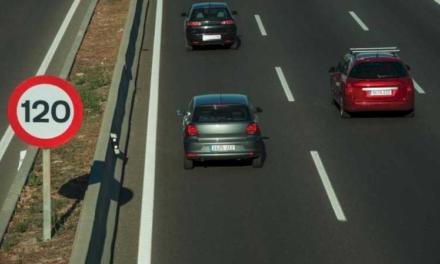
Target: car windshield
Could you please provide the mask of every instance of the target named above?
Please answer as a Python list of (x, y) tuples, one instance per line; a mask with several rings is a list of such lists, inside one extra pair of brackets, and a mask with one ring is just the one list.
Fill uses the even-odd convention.
[(362, 63), (357, 65), (351, 70), (350, 77), (358, 79), (378, 79), (395, 78), (399, 78), (409, 76), (405, 68), (401, 63), (397, 62), (368, 62)]
[(230, 18), (230, 15), (227, 9), (223, 7), (214, 8), (210, 7), (212, 8), (200, 8), (194, 9), (191, 15), (191, 20), (194, 21), (203, 21), (210, 20), (208, 21), (217, 20), (222, 20)]
[(235, 122), (250, 121), (250, 115), (248, 109), (245, 105), (205, 105), (203, 106), (199, 106), (195, 109), (192, 121), (199, 123), (206, 123), (227, 122)]

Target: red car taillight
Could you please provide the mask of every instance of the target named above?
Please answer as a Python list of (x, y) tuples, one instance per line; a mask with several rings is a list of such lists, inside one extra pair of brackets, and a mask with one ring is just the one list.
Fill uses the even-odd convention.
[(185, 132), (186, 130), (186, 135), (189, 136), (198, 136), (198, 132), (197, 127), (193, 124), (188, 124), (186, 127)]
[(258, 123), (252, 122), (250, 123), (249, 123), (246, 129), (246, 131), (248, 135), (254, 135), (258, 133), (259, 132), (259, 128), (257, 124)]
[(223, 25), (230, 25), (235, 24), (234, 20), (230, 19), (226, 20), (225, 20), (220, 23)]
[(189, 21), (188, 23), (187, 21), (187, 26), (191, 27), (196, 26), (201, 26), (202, 24), (202, 22), (198, 21)]

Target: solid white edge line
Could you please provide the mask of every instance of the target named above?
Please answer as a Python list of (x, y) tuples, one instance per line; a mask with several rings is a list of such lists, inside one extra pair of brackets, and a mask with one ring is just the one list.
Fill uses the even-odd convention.
[(425, 94), (425, 92), (421, 86), (414, 80), (416, 79), (412, 79), (414, 84), (414, 87), (419, 94)]
[(36, 74), (36, 75), (40, 75), (44, 74), (47, 70), (62, 39), (78, 7), (81, 1), (82, 0), (75, 0), (72, 4), (69, 10), (54, 39), (47, 53)]
[(27, 150), (22, 150), (24, 151), (20, 151), (20, 156), (19, 163), (17, 169), (17, 171), (19, 171), (22, 165), (27, 154)]
[(281, 83), (282, 87), (289, 102), (293, 102), (295, 101), (292, 93), (287, 82), (283, 72), (281, 68), (281, 67), (276, 66), (278, 67), (275, 67), (276, 72)]
[(145, 157), (143, 181), (142, 198), (141, 214), (139, 235), (138, 258), (138, 264), (151, 264), (152, 239), (153, 225), (154, 203), (155, 176), (156, 152), (157, 125), (158, 121), (159, 80), (160, 72), (161, 41), (162, 31), (163, 0), (157, 0), (154, 36), (153, 52), (150, 85), (149, 105), (148, 114)]
[(346, 222), (347, 220), (338, 199), (325, 169), (318, 152), (316, 151), (310, 151), (311, 155), (317, 169), (326, 192), (337, 219), (338, 220), (342, 222)]
[(434, 0), (436, 3), (440, 5), (440, 0)]
[(8, 147), (14, 136), (14, 133), (11, 127), (12, 126), (8, 126), (5, 132), (0, 141), (0, 162), (3, 158), (4, 154), (5, 154)]
[(261, 34), (263, 36), (267, 36), (267, 34), (266, 30), (264, 26), (261, 18), (260, 15), (256, 14), (254, 16), (256, 20), (258, 26)]
[(364, 31), (369, 31), (369, 29), (366, 24), (362, 21), (354, 11), (349, 11), (349, 13), (352, 17)]
[[(45, 74), (65, 33), (81, 1), (82, 0), (75, 0), (72, 4), (66, 16), (57, 33), (38, 70), (37, 71), (36, 75), (41, 75)], [(1, 161), (14, 136), (14, 133), (10, 125), (9, 125), (2, 137), (0, 141), (0, 161)]]

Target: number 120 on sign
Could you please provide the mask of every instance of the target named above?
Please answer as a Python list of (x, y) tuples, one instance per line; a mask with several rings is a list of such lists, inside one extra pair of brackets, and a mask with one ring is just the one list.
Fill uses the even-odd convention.
[(50, 116), (55, 122), (59, 123), (63, 123), (69, 120), (71, 113), (71, 109), (69, 104), (65, 101), (57, 100), (59, 101), (54, 102), (51, 107), (48, 102), (41, 100), (34, 101), (31, 105), (31, 100), (27, 100), (20, 105), (25, 109), (25, 122), (31, 122), (31, 106), (32, 104), (32, 110), (41, 109), (41, 112), (35, 116), (32, 120), (32, 122), (41, 123), (47, 123), (51, 121), (47, 116), (50, 111)]

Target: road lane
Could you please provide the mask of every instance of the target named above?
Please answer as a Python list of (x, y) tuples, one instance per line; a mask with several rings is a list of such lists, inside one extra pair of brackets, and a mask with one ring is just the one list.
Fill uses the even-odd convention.
[[(440, 156), (440, 149), (438, 143), (440, 137), (438, 120), (439, 98), (436, 91), (428, 91), (429, 97), (417, 96), (417, 118), (413, 118), (370, 116), (348, 120), (339, 120), (335, 107), (329, 104), (328, 81), (323, 65), (328, 67), (338, 60), (337, 54), (327, 51), (345, 47), (368, 46), (383, 46), (396, 45), (400, 47), (407, 41), (400, 37), (392, 38), (407, 29), (402, 25), (386, 32), (383, 28), (378, 30), (374, 25), (369, 25), (371, 30), (368, 34), (368, 38), (360, 34), (339, 34), (338, 39), (339, 44), (334, 41), (336, 34), (328, 34), (328, 31), (313, 37), (315, 41), (303, 40), (307, 45), (302, 46), (292, 42), (283, 30), (272, 30), (272, 37), (280, 40), (280, 47), (276, 50), (284, 50), (286, 58), (291, 58), (287, 66), (293, 69), (302, 67), (301, 74), (295, 78), (297, 94), (307, 93), (299, 104), (306, 103), (303, 110), (309, 114), (303, 118), (303, 127), (310, 127), (311, 132), (306, 139), (318, 149), (334, 159), (326, 162), (326, 167), (336, 176), (332, 179), (344, 204), (344, 209), (350, 217), (349, 229), (358, 230), (349, 235), (359, 238), (352, 243), (352, 250), (358, 254), (367, 255), (360, 241), (375, 251), (369, 258), (371, 263), (435, 263), (438, 259), (438, 255), (432, 245), (438, 244), (440, 229), (432, 225), (440, 216), (435, 209), (435, 200), (439, 198), (431, 184), (438, 185), (438, 177), (434, 176), (439, 167), (432, 157)], [(436, 42), (438, 37), (433, 35), (433, 40), (415, 41), (425, 43), (426, 49), (420, 50), (416, 47), (401, 53), (411, 66), (414, 58), (419, 61), (433, 58), (429, 62), (412, 67), (415, 74), (421, 72), (430, 77), (425, 83), (438, 83), (439, 78), (434, 78), (436, 69), (425, 65), (435, 64), (439, 57), (438, 50), (429, 48), (432, 42)], [(363, 14), (377, 14), (372, 11), (380, 9), (379, 0), (366, 11), (357, 6), (355, 10), (362, 10)], [(274, 13), (279, 13), (283, 10), (293, 10), (296, 6), (292, 3), (274, 7)], [(306, 36), (312, 31), (295, 29), (296, 34)], [(330, 18), (327, 12), (322, 12), (321, 20), (317, 24)], [(335, 17), (335, 24), (344, 19)], [(391, 17), (403, 17), (398, 12)], [(369, 233), (364, 231), (365, 226), (369, 228)], [(339, 6), (334, 9), (341, 9), (345, 6)], [(417, 36), (415, 31), (411, 36)]]
[[(348, 10), (358, 10), (368, 17), (373, 11), (366, 11), (350, 1), (337, 1), (327, 8), (320, 8), (328, 2), (318, 0), (303, 2), (281, 1), (275, 4), (265, 1), (256, 1), (251, 5), (236, 1), (230, 1), (232, 8), (239, 11), (238, 20), (242, 42), (239, 50), (203, 50), (191, 52), (185, 51), (183, 44), (182, 21), (178, 14), (188, 8), (191, 1), (180, 3), (165, 1), (160, 90), (159, 116), (152, 263), (436, 263), (440, 216), (436, 209), (440, 196), (435, 188), (440, 184), (434, 172), (440, 169), (435, 161), (439, 154), (439, 125), (435, 120), (439, 106), (433, 103), (437, 97), (417, 97), (419, 103), (416, 118), (369, 116), (345, 120), (339, 118), (336, 108), (330, 102), (327, 70), (351, 47), (402, 45), (401, 38), (391, 38), (395, 33), (385, 33), (371, 25), (371, 31), (363, 33), (347, 14)], [(265, 168), (258, 170), (240, 164), (216, 163), (190, 171), (182, 170), (182, 149), (179, 131), (179, 119), (175, 117), (175, 110), (185, 107), (191, 97), (196, 94), (222, 91), (247, 93), (254, 103), (264, 109), (261, 119), (263, 133), (271, 138), (267, 141), (268, 159)], [(336, 220), (309, 153), (309, 149), (317, 149), (324, 158), (326, 170), (350, 221), (342, 224)], [(283, 65), (283, 72), (295, 81), (295, 97), (301, 99), (290, 105), (279, 87), (279, 81), (273, 70), (274, 65)], [(120, 217), (118, 233), (135, 233), (139, 227), (129, 220), (139, 215)], [(262, 38), (259, 28), (255, 26), (254, 13), (265, 17), (265, 27), (271, 34), (271, 38)], [(145, 126), (143, 114), (133, 121), (133, 129), (138, 132), (132, 137), (133, 144), (139, 144), (139, 126)], [(129, 236), (117, 242), (119, 254), (129, 251), (133, 239)], [(434, 69), (420, 63), (417, 68), (429, 75), (435, 75)], [(426, 50), (410, 57), (410, 62), (435, 51)], [(133, 187), (139, 175), (125, 175)], [(129, 157), (144, 155), (137, 147), (135, 152), (129, 152)], [(140, 159), (131, 163), (131, 170), (144, 161)], [(139, 193), (135, 193), (133, 203), (139, 204)], [(423, 78), (423, 82), (432, 84), (435, 80)], [(145, 104), (141, 98), (136, 104)]]
[[(1, 0), (0, 4), (2, 7), (0, 11), (0, 34), (4, 41), (0, 41), (0, 88), (0, 131), (0, 139), (4, 134), (8, 126), (7, 115), (7, 102), (12, 91), (20, 82), (29, 77), (35, 75), (43, 60), (68, 10), (71, 5), (71, 1), (66, 0), (58, 1), (9, 1)], [(0, 186), (0, 206), (2, 205), (13, 179), (20, 161), (20, 151), (26, 150), (26, 146), (17, 139), (12, 139), (10, 146), (1, 158), (0, 163), (0, 168), (2, 168), (2, 183)], [(2, 150), (7, 146), (1, 146)], [(10, 142), (7, 139), (5, 143)]]
[(55, 35), (71, 4), (70, 0), (52, 1), (48, 0), (38, 1), (27, 0), (23, 1), (11, 1), (1, 0), (0, 19), (0, 33), (3, 41), (0, 42), (0, 87), (3, 87), (0, 91), (0, 134), (2, 136), (7, 126), (6, 108), (10, 93), (20, 82), (36, 73)]
[[(180, 12), (186, 9), (188, 5), (177, 5), (165, 2), (163, 50), (160, 86), (159, 121), (157, 149), (156, 188), (153, 241), (153, 263), (218, 263), (264, 259), (268, 261), (313, 256), (314, 251), (304, 250), (302, 254), (288, 248), (306, 249), (309, 245), (320, 243), (322, 230), (334, 231), (331, 224), (337, 222), (318, 177), (306, 176), (317, 174), (313, 162), (307, 154), (309, 149), (300, 143), (304, 133), (301, 129), (296, 129), (289, 117), (271, 118), (287, 111), (290, 107), (279, 87), (279, 80), (272, 67), (277, 64), (270, 54), (260, 59), (254, 56), (262, 51), (260, 46), (261, 35), (253, 20), (253, 11), (238, 6), (240, 14), (238, 18), (243, 45), (237, 50), (214, 50), (186, 51), (181, 41), (176, 41), (176, 36), (182, 34), (182, 20), (179, 16)], [(267, 143), (267, 149), (270, 154), (265, 169), (259, 170), (237, 164), (230, 167), (219, 164), (206, 168), (198, 167), (192, 171), (184, 171), (182, 167), (182, 154), (178, 119), (175, 115), (175, 110), (186, 106), (192, 95), (212, 92), (239, 92), (248, 94), (255, 104), (266, 110), (261, 116), (263, 132), (270, 137)], [(117, 240), (115, 258), (127, 250), (132, 252), (129, 236), (125, 238), (125, 243)], [(119, 215), (125, 220), (118, 222), (118, 234), (133, 227), (130, 219), (137, 217)], [(128, 152), (129, 158), (143, 154)], [(136, 131), (139, 124), (136, 119), (133, 124)], [(214, 241), (218, 243), (217, 247), (209, 248)], [(129, 177), (134, 175), (126, 175), (124, 181), (131, 181)], [(296, 139), (293, 145), (289, 145), (290, 139)], [(305, 200), (309, 206), (301, 206)], [(279, 130), (280, 124), (287, 129)], [(333, 255), (330, 248), (326, 254)], [(191, 243), (186, 240), (192, 236)], [(279, 241), (279, 246), (272, 242)], [(256, 256), (255, 251), (262, 251)], [(325, 243), (332, 244), (332, 240)]]

